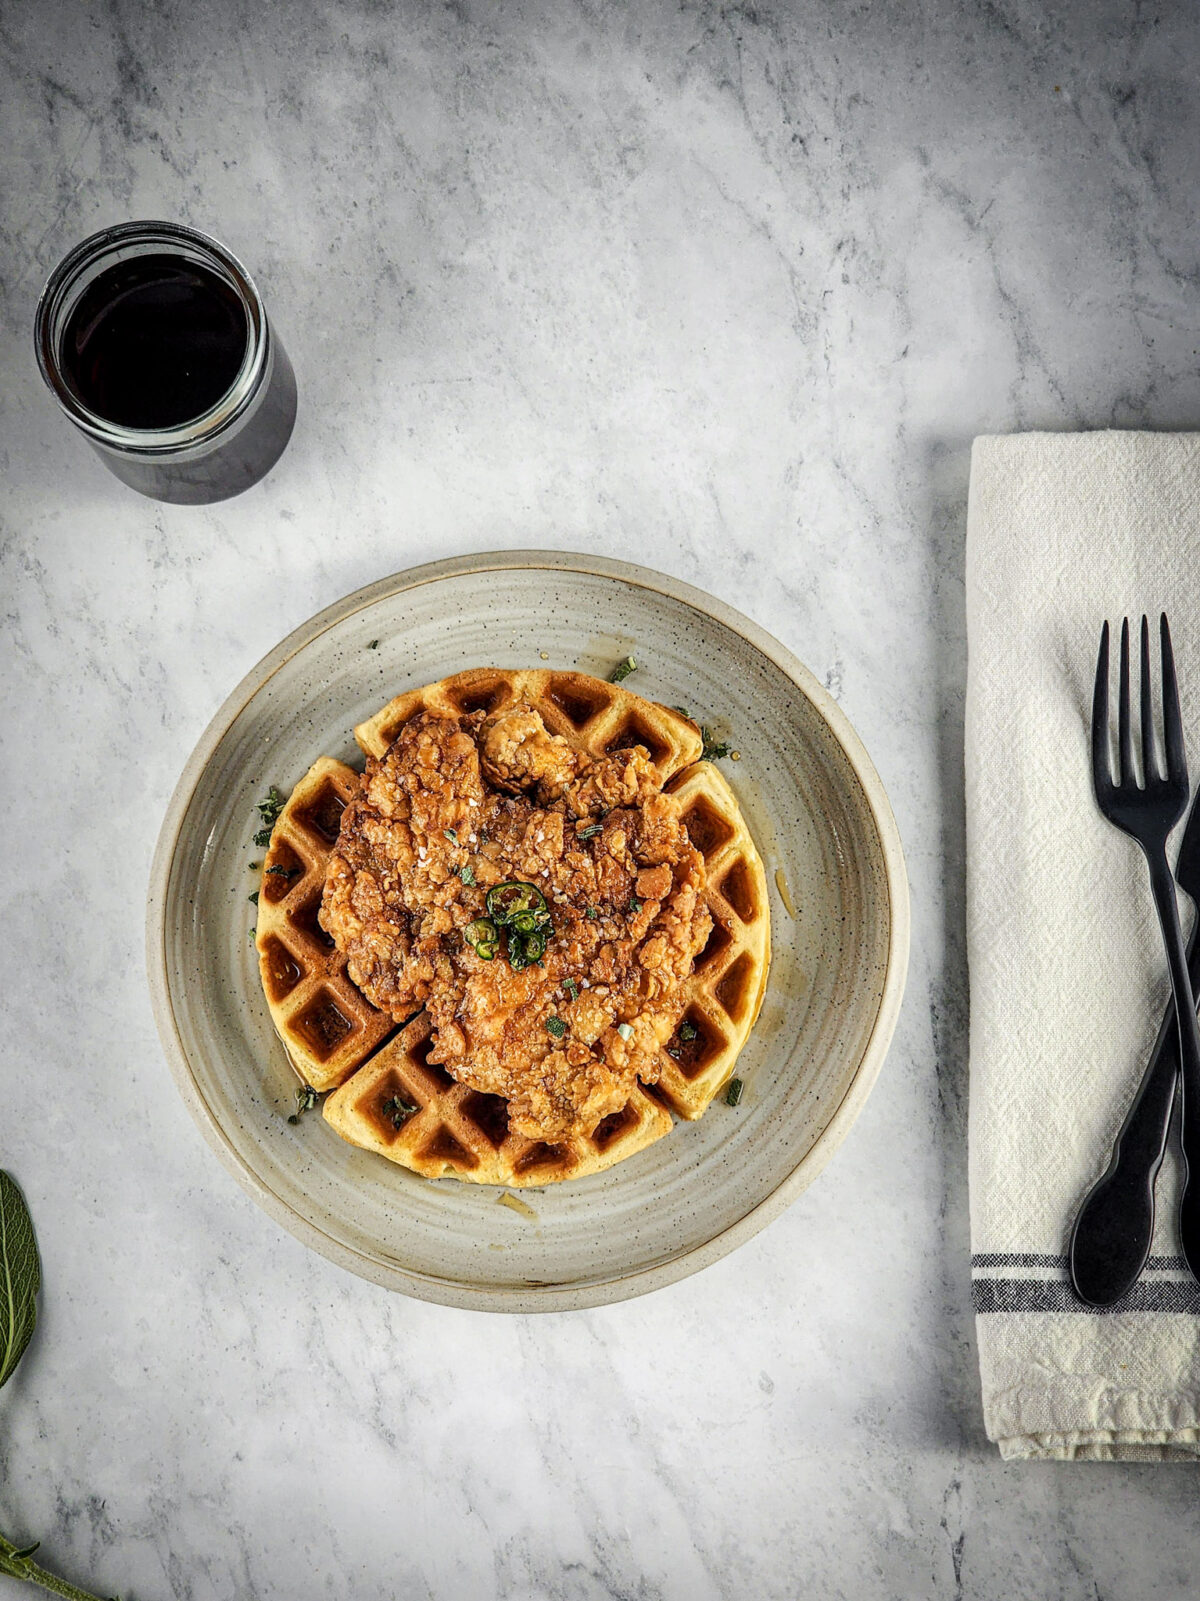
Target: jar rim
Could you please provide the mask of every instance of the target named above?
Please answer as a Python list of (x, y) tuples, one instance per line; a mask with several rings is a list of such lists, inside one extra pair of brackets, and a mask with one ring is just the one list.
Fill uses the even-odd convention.
[[(253, 279), (238, 258), (215, 238), (184, 225), (160, 220), (138, 220), (110, 226), (91, 234), (69, 252), (52, 272), (41, 293), (35, 316), (35, 346), (41, 376), (64, 411), (83, 432), (99, 443), (123, 453), (150, 456), (169, 455), (217, 438), (239, 419), (254, 398), (267, 367), (269, 327), (263, 303)], [(155, 249), (176, 250), (184, 247), (223, 279), (237, 294), (246, 317), (247, 341), (241, 365), (229, 388), (213, 405), (197, 417), (165, 429), (137, 429), (117, 423), (89, 409), (64, 377), (61, 364), (61, 341), (66, 321), (84, 288), (108, 266)]]

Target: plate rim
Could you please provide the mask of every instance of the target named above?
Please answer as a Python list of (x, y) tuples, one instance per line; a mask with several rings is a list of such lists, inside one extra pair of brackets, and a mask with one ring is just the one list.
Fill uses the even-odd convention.
[[(911, 928), (908, 880), (900, 834), (883, 784), (862, 742), (845, 713), (811, 671), (773, 635), (717, 597), (655, 569), (589, 553), (548, 550), (500, 550), (465, 554), (403, 569), (353, 591), (298, 625), (252, 666), (218, 707), (192, 750), (171, 794), (155, 845), (148, 883), (146, 926), (146, 966), (152, 1009), (160, 1042), (179, 1093), (210, 1147), (252, 1198), (292, 1235), (341, 1267), (383, 1287), (443, 1305), (493, 1312), (563, 1311), (614, 1303), (664, 1287), (707, 1267), (749, 1240), (788, 1207), (820, 1174), (854, 1123), (874, 1086), (896, 1026), (907, 975)], [(769, 1194), (727, 1227), (677, 1257), (626, 1273), (583, 1283), (504, 1288), (430, 1276), (372, 1257), (300, 1214), (256, 1173), (233, 1145), (195, 1079), (176, 1019), (167, 967), (166, 919), (167, 892), (176, 849), (196, 788), (221, 741), (248, 704), (288, 661), (340, 622), (392, 596), (452, 577), (523, 568), (613, 579), (647, 589), (688, 606), (734, 632), (782, 671), (813, 704), (841, 747), (862, 790), (878, 837), (888, 901), (888, 948), (878, 1011), (846, 1091), (810, 1150)]]

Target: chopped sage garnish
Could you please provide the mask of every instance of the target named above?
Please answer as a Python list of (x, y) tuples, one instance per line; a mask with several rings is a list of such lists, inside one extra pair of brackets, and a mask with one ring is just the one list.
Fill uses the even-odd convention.
[(572, 1000), (578, 1000), (579, 994), (579, 987), (577, 981), (572, 977), (568, 977), (564, 982), (563, 986), (570, 996)]
[(398, 1094), (383, 1101), (380, 1108), (383, 1115), (391, 1121), (394, 1129), (398, 1130), (403, 1127), (406, 1122), (421, 1109), (418, 1105), (407, 1101)]
[(602, 831), (602, 824), (596, 821), (577, 831), (576, 838), (579, 840), (586, 840), (596, 836)]
[(567, 1033), (567, 1025), (563, 1020), (555, 1016), (552, 1016), (546, 1019), (545, 1024), (546, 1029), (555, 1039), (560, 1039)]
[(683, 707), (676, 705), (671, 708), (690, 721), (693, 720), (690, 711)]
[(717, 741), (711, 732), (707, 727), (702, 726), (701, 730), (703, 743), (700, 759), (707, 761), (715, 761), (730, 756), (731, 747), (729, 743)]
[(598, 908), (588, 906), (585, 911), (585, 915), (588, 919), (597, 920), (600, 915)]
[(698, 1031), (694, 1025), (688, 1021), (684, 1021), (680, 1025), (678, 1032), (679, 1037), (681, 1041), (688, 1042), (695, 1040), (698, 1036)]
[(609, 676), (609, 683), (618, 684), (638, 669), (634, 656), (629, 655), (620, 662), (612, 671)]
[(249, 901), (256, 906), (259, 904), (260, 892), (256, 890), (247, 897)]
[(632, 1036), (633, 1031), (631, 1025), (626, 1022), (622, 1022), (616, 1025), (616, 1031), (624, 1041), (628, 1041)]
[(368, 642), (367, 647), (366, 648), (370, 650), (377, 650), (380, 644), (380, 639), (376, 638)]
[(458, 870), (458, 876), (463, 884), (468, 887), (475, 887), (476, 880), (473, 868), (470, 863), (464, 863)]
[(445, 838), (452, 843), (458, 844), (458, 836), (455, 828), (448, 828), (442, 831)]
[(273, 865), (265, 869), (267, 875), (281, 876), (288, 879), (295, 876), (299, 876), (301, 869), (284, 867), (279, 865)]
[(305, 1085), (296, 1090), (296, 1100), (297, 1108), (296, 1112), (288, 1117), (288, 1123), (294, 1125), (298, 1123), (302, 1115), (316, 1106), (317, 1102), (317, 1093), (311, 1086)]
[(285, 798), (277, 786), (271, 785), (266, 798), (256, 805), (264, 824), (273, 826), (285, 805)]
[(725, 1099), (729, 1106), (737, 1106), (742, 1098), (743, 1088), (743, 1082), (739, 1077), (734, 1077), (729, 1084)]
[(272, 827), (266, 827), (256, 833), (253, 837), (253, 843), (260, 848), (264, 848), (270, 845), (273, 830)]

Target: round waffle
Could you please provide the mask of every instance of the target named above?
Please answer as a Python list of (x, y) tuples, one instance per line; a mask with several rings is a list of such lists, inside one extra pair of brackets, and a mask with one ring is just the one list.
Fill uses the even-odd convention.
[(678, 1031), (662, 1050), (658, 1084), (638, 1087), (624, 1108), (603, 1120), (591, 1134), (552, 1144), (523, 1137), (509, 1128), (506, 1101), (461, 1084), (429, 1060), (430, 1026), (423, 1014), (401, 1026), (372, 1006), (349, 979), (343, 958), (317, 920), (327, 864), (337, 839), (340, 815), (360, 779), (350, 767), (322, 757), (295, 787), (275, 825), (263, 869), (257, 936), (262, 983), (272, 1019), (299, 1074), (314, 1090), (329, 1091), (323, 1114), (340, 1136), (428, 1177), (447, 1177), (517, 1188), (577, 1178), (609, 1167), (668, 1133), (675, 1115), (697, 1119), (728, 1081), (763, 1000), (770, 954), (769, 905), (764, 868), (728, 783), (713, 763), (701, 760), (702, 735), (691, 719), (614, 685), (580, 673), (480, 668), (402, 694), (354, 731), (364, 753), (381, 758), (407, 720), (425, 710), (457, 716), (523, 702), (538, 710), (546, 727), (591, 756), (642, 745), (705, 863), (712, 932), (684, 987), (686, 1002)]

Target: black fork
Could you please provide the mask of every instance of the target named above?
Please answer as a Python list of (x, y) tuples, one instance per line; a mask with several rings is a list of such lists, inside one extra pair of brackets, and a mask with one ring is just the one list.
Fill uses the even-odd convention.
[[(1192, 1175), (1200, 1176), (1200, 1037), (1166, 844), (1187, 803), (1189, 789), (1177, 683), (1166, 614), (1160, 620), (1162, 679), (1161, 695), (1166, 772), (1161, 772), (1156, 758), (1148, 623), (1144, 615), (1141, 622), (1140, 712), (1143, 780), (1139, 785), (1134, 767), (1130, 698), (1129, 621), (1122, 623), (1118, 715), (1118, 771), (1114, 778), (1109, 755), (1109, 624), (1104, 624), (1097, 667), (1092, 716), (1093, 782), (1102, 815), (1137, 841), (1146, 858), (1169, 966), (1179, 1036), (1185, 1160), (1184, 1194), (1180, 1219), (1183, 1251), (1194, 1276), (1200, 1278), (1200, 1210)], [(1112, 1303), (1118, 1259), (1128, 1259), (1128, 1249), (1104, 1251), (1104, 1231), (1095, 1227), (1097, 1208), (1106, 1212), (1114, 1241), (1122, 1230), (1137, 1229), (1147, 1234), (1153, 1223), (1153, 1196), (1138, 1195), (1114, 1173), (1104, 1177), (1085, 1201), (1072, 1243), (1072, 1275), (1079, 1294), (1094, 1305)], [(1080, 1228), (1090, 1208), (1092, 1228)]]

